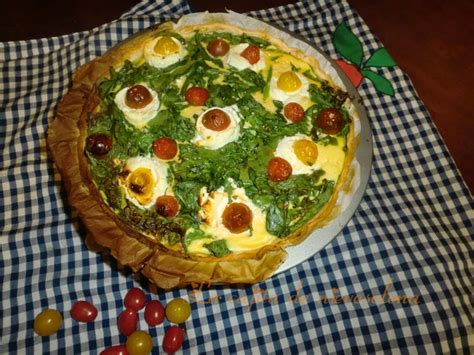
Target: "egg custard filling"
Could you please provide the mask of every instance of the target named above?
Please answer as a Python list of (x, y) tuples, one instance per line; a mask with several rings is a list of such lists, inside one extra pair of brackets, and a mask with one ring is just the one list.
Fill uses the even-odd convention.
[(348, 95), (313, 70), (312, 64), (263, 38), (229, 32), (194, 30), (180, 33), (164, 31), (143, 41), (140, 54), (115, 69), (98, 86), (99, 105), (89, 118), (84, 149), (93, 181), (103, 200), (116, 217), (145, 238), (158, 242), (170, 250), (192, 256), (207, 256), (219, 258), (257, 250), (292, 236), (313, 220), (332, 198), (348, 155), (348, 137), (351, 131), (351, 119), (345, 105)]

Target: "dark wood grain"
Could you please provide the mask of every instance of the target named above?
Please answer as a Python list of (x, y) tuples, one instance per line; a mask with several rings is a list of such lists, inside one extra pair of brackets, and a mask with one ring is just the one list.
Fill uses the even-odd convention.
[[(450, 2), (439, 0), (387, 0), (383, 1), (363, 0), (348, 0), (360, 14), (374, 33), (379, 37), (401, 68), (409, 74), (419, 95), (424, 102), (466, 181), (471, 190), (474, 191), (474, 141), (471, 136), (474, 129), (474, 103), (472, 89), (474, 74), (474, 2), (470, 0), (457, 0)], [(66, 1), (11, 0), (0, 2), (0, 41), (29, 39), (54, 36), (79, 31), (88, 30), (117, 18), (140, 1), (134, 0), (72, 0)], [(239, 12), (272, 7), (294, 2), (290, 0), (266, 0), (262, 1), (248, 0), (233, 1), (225, 0), (190, 0), (193, 11), (222, 11), (227, 8)]]
[(227, 9), (232, 10), (236, 12), (246, 12), (255, 10), (275, 7), (291, 3), (294, 3), (298, 1), (286, 0), (258, 0), (250, 1), (252, 0), (235, 1), (223, 0), (225, 1), (215, 0), (191, 0), (190, 3), (192, 8), (194, 12), (202, 11), (221, 12)]
[(371, 29), (382, 41), (400, 67), (410, 76), (419, 95), (424, 102), (464, 178), (471, 191), (474, 191), (474, 97), (473, 93), (474, 73), (474, 2), (470, 0), (458, 0), (450, 2), (439, 0), (390, 0), (384, 1), (348, 0), (364, 19)]

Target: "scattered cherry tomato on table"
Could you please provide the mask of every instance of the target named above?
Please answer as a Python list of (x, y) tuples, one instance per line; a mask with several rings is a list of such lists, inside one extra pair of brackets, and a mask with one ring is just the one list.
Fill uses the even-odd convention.
[(49, 336), (57, 332), (60, 328), (62, 324), (62, 317), (60, 313), (56, 310), (50, 309), (46, 309), (37, 315), (34, 321), (34, 330), (38, 335), (43, 336)]
[(166, 316), (169, 321), (177, 324), (184, 323), (189, 317), (191, 312), (191, 308), (189, 303), (185, 300), (181, 298), (176, 298), (169, 302), (166, 307)]
[(156, 300), (151, 300), (147, 305), (145, 309), (145, 313), (144, 316), (147, 323), (151, 326), (155, 326), (160, 324), (164, 321), (165, 315), (165, 310), (161, 303), (160, 302)]
[(140, 310), (145, 307), (146, 303), (146, 297), (144, 293), (141, 289), (137, 288), (131, 288), (127, 293), (124, 300), (124, 304), (127, 309), (130, 309), (136, 311), (136, 312)]
[(96, 318), (98, 313), (97, 308), (93, 305), (85, 301), (77, 301), (73, 306), (70, 311), (71, 317), (75, 320), (81, 322), (88, 323), (94, 321)]
[(129, 309), (126, 309), (119, 315), (117, 325), (118, 329), (120, 333), (126, 336), (128, 336), (131, 334), (136, 330), (138, 321), (138, 317), (137, 313), (133, 310)]
[(163, 339), (163, 350), (167, 353), (174, 353), (179, 349), (180, 349), (184, 341), (185, 334), (183, 329), (177, 326), (173, 326), (169, 328), (168, 328)]
[(116, 345), (108, 348), (107, 348), (101, 352), (100, 351), (100, 355), (128, 355), (128, 353), (127, 349), (125, 345)]
[(145, 355), (150, 353), (153, 347), (153, 342), (151, 336), (147, 332), (143, 331), (136, 331), (130, 335), (127, 340), (126, 345), (127, 350), (130, 355)]

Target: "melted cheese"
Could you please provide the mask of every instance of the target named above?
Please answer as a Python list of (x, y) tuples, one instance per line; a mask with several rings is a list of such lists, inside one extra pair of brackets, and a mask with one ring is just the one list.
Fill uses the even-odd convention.
[(219, 231), (219, 233), (227, 232), (225, 234), (221, 234), (218, 239), (225, 239), (229, 250), (239, 252), (258, 249), (264, 246), (272, 243), (277, 238), (267, 232), (266, 227), (266, 219), (265, 214), (262, 213), (254, 217), (252, 224), (253, 229), (251, 235), (247, 233), (235, 234), (230, 233), (226, 228), (225, 231)]
[(312, 165), (302, 162), (294, 150), (294, 146), (295, 142), (303, 140), (311, 140), (311, 138), (301, 134), (289, 137), (285, 137), (280, 140), (274, 154), (277, 156), (282, 158), (289, 162), (293, 169), (292, 174), (297, 175), (311, 174), (313, 171), (321, 169), (325, 171), (323, 178), (330, 180), (337, 181), (343, 167), (345, 158), (345, 153), (343, 149), (344, 145), (344, 138), (340, 137), (337, 138), (337, 145), (324, 145), (320, 143), (316, 143), (317, 151), (317, 159)]
[(275, 112), (276, 110), (276, 108), (271, 97), (268, 96), (266, 99), (264, 99), (263, 94), (259, 91), (254, 93), (251, 95), (255, 98), (254, 99), (265, 107), (265, 109), (271, 112)]
[(318, 157), (317, 161), (320, 166), (326, 173), (322, 176), (329, 180), (337, 181), (338, 178), (343, 168), (344, 163), (345, 159), (345, 153), (343, 149), (344, 145), (344, 140), (342, 137), (338, 137), (338, 145), (325, 145), (317, 144), (318, 150)]
[(188, 254), (199, 254), (210, 255), (210, 253), (208, 249), (204, 247), (204, 244), (212, 243), (213, 239), (211, 238), (201, 238), (203, 239), (198, 239), (193, 241), (187, 246), (187, 250)]
[(312, 71), (311, 66), (303, 60), (292, 56), (283, 52), (275, 51), (275, 53), (269, 53), (266, 58), (267, 63), (267, 67), (272, 66), (273, 75), (278, 76), (286, 71), (291, 70), (292, 65), (298, 69), (302, 72), (308, 70)]
[(246, 196), (244, 188), (234, 188), (231, 198), (233, 202), (243, 203), (249, 207), (253, 216), (251, 228), (241, 233), (232, 233), (222, 224), (222, 214), (224, 210), (229, 202), (229, 196), (224, 192), (222, 188), (208, 194), (206, 187), (200, 190), (200, 203), (202, 207), (200, 215), (204, 222), (200, 227), (206, 234), (214, 237), (214, 239), (205, 238), (193, 240), (187, 248), (189, 254), (203, 254), (207, 255), (210, 253), (204, 245), (214, 240), (225, 240), (229, 250), (233, 252), (242, 252), (258, 249), (275, 241), (278, 238), (266, 231), (266, 214), (261, 209), (254, 205), (250, 199)]
[(205, 107), (203, 106), (189, 106), (185, 108), (180, 112), (181, 116), (188, 118), (193, 118), (194, 114), (198, 115), (202, 112), (204, 111)]

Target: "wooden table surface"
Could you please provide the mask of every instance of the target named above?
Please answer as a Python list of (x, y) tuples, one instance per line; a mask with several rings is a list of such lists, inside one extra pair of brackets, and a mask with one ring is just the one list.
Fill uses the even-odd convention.
[[(474, 2), (470, 0), (454, 0), (450, 2), (442, 0), (348, 0), (384, 44), (400, 67), (410, 76), (419, 95), (424, 102), (450, 151), (470, 190), (474, 192), (474, 141), (471, 137), (474, 130), (474, 97), (472, 88), (474, 76)], [(55, 0), (45, 1), (24, 0), (20, 1), (1, 1), (0, 6), (0, 41), (21, 40), (53, 36), (86, 30), (115, 19), (139, 1), (135, 0), (70, 0), (66, 2)], [(193, 11), (222, 11), (226, 8), (240, 12), (276, 6), (292, 2), (288, 0), (265, 0), (261, 1), (243, 0), (238, 1), (220, 0), (190, 0)]]

